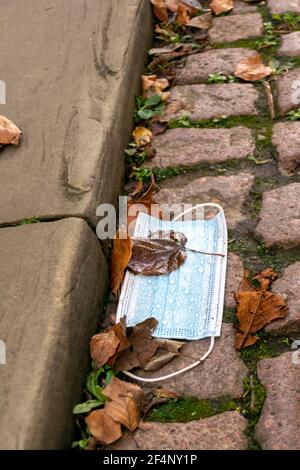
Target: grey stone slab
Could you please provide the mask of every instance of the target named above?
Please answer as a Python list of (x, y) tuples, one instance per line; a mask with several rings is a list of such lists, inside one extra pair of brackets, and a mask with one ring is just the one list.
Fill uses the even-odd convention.
[(226, 276), (225, 295), (225, 306), (231, 308), (236, 307), (235, 294), (238, 290), (240, 284), (243, 278), (244, 268), (242, 259), (234, 253), (228, 253), (227, 272)]
[(281, 37), (281, 45), (277, 53), (278, 55), (283, 56), (295, 57), (300, 56), (300, 31), (297, 31), (292, 33), (283, 35)]
[(209, 31), (209, 36), (211, 43), (232, 42), (239, 40), (262, 36), (264, 32), (263, 20), (260, 14), (256, 13), (251, 13), (247, 14), (240, 14), (214, 18), (212, 27)]
[(257, 54), (256, 51), (245, 48), (222, 48), (220, 49), (212, 49), (196, 54), (188, 56), (186, 60), (185, 67), (176, 69), (176, 76), (175, 83), (179, 85), (196, 84), (206, 82), (209, 78), (211, 74), (220, 73), (225, 76), (233, 75), (240, 61)]
[(291, 12), (295, 13), (300, 14), (300, 0), (267, 0), (267, 4), (272, 14), (282, 14), (287, 12)]
[(191, 121), (195, 121), (223, 117), (249, 115), (258, 115), (256, 104), (259, 97), (258, 92), (253, 85), (232, 83), (233, 84), (214, 84), (206, 85), (202, 84), (175, 86), (171, 90), (171, 96), (164, 113), (164, 119), (169, 120), (184, 116), (187, 116)]
[(259, 213), (260, 220), (256, 228), (256, 234), (263, 238), (267, 247), (274, 246), (282, 247), (286, 249), (296, 247), (300, 245), (300, 183), (292, 183), (264, 193), (261, 212)]
[(279, 170), (284, 175), (294, 175), (300, 173), (300, 122), (281, 122), (274, 125), (272, 136), (272, 142), (276, 149), (278, 154)]
[(160, 184), (161, 189), (155, 196), (155, 201), (161, 204), (167, 204), (171, 206), (176, 203), (197, 204), (209, 202), (214, 202), (220, 204), (224, 209), (228, 228), (233, 229), (241, 222), (245, 220), (243, 212), (243, 205), (249, 195), (250, 189), (254, 182), (254, 176), (248, 173), (241, 173), (237, 175), (210, 177), (201, 177), (190, 180), (182, 176), (167, 181)]
[(262, 384), (266, 389), (266, 398), (261, 416), (255, 430), (255, 434), (256, 438), (264, 450), (300, 450), (300, 358), (297, 364), (293, 358), (293, 353), (288, 352), (272, 359), (264, 359), (258, 363), (258, 377)]
[(247, 450), (247, 438), (245, 432), (247, 425), (247, 420), (236, 411), (231, 411), (200, 420), (186, 423), (147, 423), (143, 429), (139, 429), (133, 434), (125, 437), (109, 448), (112, 450), (215, 450)]
[(215, 129), (207, 128), (199, 129), (193, 128), (181, 129), (183, 128), (170, 129), (163, 133), (154, 137), (153, 144), (157, 152), (154, 158), (147, 163), (147, 167), (157, 167), (164, 168), (178, 166), (196, 165), (202, 163), (219, 163), (231, 160), (243, 159), (255, 152), (255, 138), (250, 128), (239, 126), (228, 129)]
[(299, 340), (300, 338), (300, 261), (287, 267), (284, 272), (282, 277), (275, 281), (272, 289), (285, 297), (287, 301), (288, 309), (288, 315), (286, 318), (275, 321), (266, 326), (265, 330), (269, 333), (275, 336), (280, 335), (284, 335), (299, 334)]
[(300, 107), (300, 68), (297, 68), (280, 77), (277, 81), (278, 102), (280, 113), (283, 117), (287, 112)]
[(17, 450), (28, 449), (53, 449), (69, 447), (73, 429), (72, 407), (81, 400), (83, 384), (89, 361), (89, 339), (95, 331), (100, 313), (107, 279), (107, 267), (97, 239), (85, 221), (74, 218), (59, 221), (0, 229), (0, 312), (0, 337), (6, 344), (6, 365), (0, 365), (0, 448)]
[[(176, 377), (159, 382), (154, 383), (155, 388), (164, 388), (175, 392), (181, 395), (196, 397), (200, 399), (211, 399), (221, 397), (229, 396), (237, 398), (241, 397), (243, 393), (243, 381), (247, 374), (248, 370), (234, 346), (234, 339), (235, 331), (232, 325), (223, 323), (221, 336), (216, 339), (216, 343), (213, 351), (207, 359), (200, 365), (188, 371), (181, 375), (180, 380)], [(182, 350), (182, 354), (158, 371), (152, 372), (147, 372), (139, 370), (135, 371), (136, 374), (146, 378), (159, 377), (172, 373), (191, 364), (202, 356), (209, 349), (210, 339), (205, 339), (197, 341), (192, 341), (187, 343)]]
[(135, 95), (138, 90), (139, 82), (152, 32), (150, 2), (146, 0), (78, 0), (74, 1), (64, 0), (16, 0), (7, 3), (0, 16), (1, 44), (1, 78), (6, 84), (6, 105), (0, 105), (0, 112), (13, 120), (22, 130), (24, 134), (20, 147), (7, 147), (0, 153), (0, 224), (6, 224), (34, 216), (47, 219), (68, 216), (81, 216), (94, 222), (96, 205), (103, 202), (107, 203), (117, 198), (121, 186), (123, 171), (123, 150), (127, 144), (131, 129)]

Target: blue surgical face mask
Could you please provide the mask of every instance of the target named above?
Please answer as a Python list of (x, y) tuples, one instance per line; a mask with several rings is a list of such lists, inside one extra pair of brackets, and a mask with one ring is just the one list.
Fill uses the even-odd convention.
[(132, 326), (150, 317), (155, 317), (158, 321), (158, 325), (154, 333), (154, 337), (194, 340), (209, 337), (220, 336), (222, 323), (227, 257), (227, 229), (223, 210), (218, 206), (219, 210), (218, 214), (210, 220), (163, 221), (143, 213), (139, 213), (133, 237), (147, 238), (150, 233), (161, 231), (173, 231), (183, 233), (187, 239), (186, 248), (213, 254), (202, 254), (187, 250), (187, 257), (184, 263), (179, 268), (167, 275), (151, 276), (135, 275), (127, 271), (124, 281), (117, 313), (117, 321), (126, 314), (127, 326)]

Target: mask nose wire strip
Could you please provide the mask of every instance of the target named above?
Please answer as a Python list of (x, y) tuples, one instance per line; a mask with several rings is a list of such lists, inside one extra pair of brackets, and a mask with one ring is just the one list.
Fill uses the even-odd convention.
[[(210, 337), (210, 345), (207, 351), (199, 360), (184, 368), (167, 375), (161, 377), (153, 378), (146, 378), (140, 377), (130, 372), (126, 371), (122, 371), (125, 375), (137, 381), (150, 383), (153, 382), (157, 382), (169, 379), (185, 372), (199, 365), (210, 355), (213, 350), (215, 342), (215, 337)], [(220, 212), (223, 212), (223, 208), (219, 205), (215, 203), (205, 203), (203, 204), (199, 204), (192, 207), (181, 213), (173, 219), (173, 222), (177, 220), (188, 213), (200, 207), (206, 207), (210, 206), (218, 208)]]
[(212, 337), (210, 339), (210, 345), (208, 350), (199, 360), (188, 366), (184, 368), (167, 375), (161, 377), (153, 378), (146, 378), (140, 377), (127, 371), (122, 371), (125, 375), (133, 379), (138, 381), (151, 383), (152, 382), (158, 382), (160, 381), (169, 379), (185, 372), (197, 366), (203, 362), (211, 353), (214, 347), (215, 339), (216, 338)]

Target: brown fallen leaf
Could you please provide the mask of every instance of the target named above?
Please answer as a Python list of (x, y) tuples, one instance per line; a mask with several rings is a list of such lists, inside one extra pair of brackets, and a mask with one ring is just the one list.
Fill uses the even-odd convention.
[(131, 257), (133, 244), (132, 240), (129, 234), (125, 233), (124, 230), (119, 230), (116, 235), (116, 237), (113, 241), (113, 247), (110, 262), (110, 286), (114, 295), (118, 294), (120, 287), (123, 281), (125, 270)]
[(145, 146), (151, 142), (152, 138), (152, 132), (148, 129), (143, 126), (139, 126), (135, 128), (132, 135), (133, 135), (135, 143), (138, 146), (136, 147), (141, 147)]
[(210, 2), (210, 7), (216, 15), (227, 12), (233, 9), (234, 5), (234, 0), (212, 0), (211, 4)]
[(178, 354), (180, 349), (187, 343), (185, 342), (175, 340), (165, 339), (156, 339), (159, 348), (173, 353)]
[(158, 47), (150, 49), (148, 52), (149, 55), (165, 54), (168, 53), (173, 52), (180, 48), (185, 44), (181, 43), (178, 43), (176, 44), (169, 44), (162, 47)]
[(162, 101), (166, 101), (169, 97), (170, 96), (170, 92), (165, 92), (164, 90), (168, 88), (170, 85), (169, 81), (165, 78), (157, 78), (157, 74), (152, 74), (154, 75), (142, 75), (142, 82), (143, 98), (147, 99), (151, 97), (151, 96), (158, 95), (161, 97)]
[(144, 182), (141, 180), (139, 181), (137, 181), (134, 188), (129, 194), (132, 198), (133, 197), (140, 194), (142, 191), (144, 186)]
[(155, 371), (159, 370), (167, 364), (175, 357), (179, 355), (179, 353), (175, 353), (167, 351), (161, 350), (160, 350), (141, 368), (145, 371)]
[(153, 13), (156, 17), (158, 19), (163, 22), (169, 21), (168, 20), (168, 11), (166, 5), (165, 0), (151, 0), (151, 2), (153, 6)]
[(239, 350), (243, 348), (254, 344), (258, 339), (254, 334), (272, 321), (277, 319), (286, 317), (288, 313), (286, 302), (281, 295), (268, 290), (272, 282), (277, 278), (277, 274), (270, 268), (268, 268), (252, 278), (257, 282), (260, 287), (255, 287), (250, 283), (249, 276), (249, 271), (245, 271), (243, 280), (239, 289), (235, 296), (237, 303), (237, 317), (239, 321), (238, 329), (236, 336), (235, 347)]
[(120, 343), (119, 339), (115, 332), (113, 330), (103, 333), (97, 334), (93, 336), (90, 342), (90, 355), (96, 366), (97, 369), (101, 367), (108, 362), (111, 357), (115, 355), (118, 347)]
[(117, 372), (121, 370), (130, 370), (137, 367), (143, 367), (155, 354), (158, 348), (158, 345), (156, 340), (152, 338), (153, 332), (157, 325), (157, 320), (154, 318), (149, 318), (144, 321), (136, 325), (129, 334), (128, 336), (131, 342), (131, 348), (125, 351), (121, 354), (118, 357), (115, 364), (115, 369)]
[(136, 220), (140, 212), (151, 215), (160, 219), (164, 219), (164, 214), (159, 204), (155, 202), (153, 198), (157, 187), (153, 178), (152, 177), (151, 183), (147, 191), (143, 195), (138, 198), (132, 198), (128, 200), (127, 207), (127, 218), (128, 230), (129, 234), (133, 234)]
[(106, 413), (105, 409), (101, 409), (90, 412), (88, 416), (85, 419), (87, 425), (90, 432), (96, 439), (96, 440), (105, 445), (109, 445), (118, 440), (122, 436), (121, 425), (113, 419)]
[(109, 364), (113, 368), (115, 360), (117, 354), (129, 348), (131, 344), (130, 340), (126, 336), (126, 317), (120, 319), (119, 323), (107, 328), (106, 330), (100, 333), (93, 336), (90, 342), (90, 353), (93, 360), (97, 369), (101, 367), (105, 364)]
[(269, 67), (264, 65), (262, 58), (259, 53), (255, 55), (244, 59), (238, 64), (236, 71), (234, 73), (235, 76), (240, 78), (246, 81), (253, 81), (260, 80), (272, 74), (272, 69)]
[(153, 135), (157, 135), (163, 133), (167, 129), (168, 125), (168, 123), (164, 122), (164, 123), (154, 120), (151, 124), (151, 130)]
[(0, 115), (0, 145), (7, 145), (9, 144), (18, 145), (20, 140), (20, 137), (22, 133), (18, 127), (10, 120), (4, 116)]
[(157, 388), (153, 388), (152, 390), (151, 388), (151, 392), (155, 397), (160, 398), (179, 398), (180, 396), (181, 395), (177, 393), (166, 389)]
[(155, 339), (158, 346), (158, 349), (155, 355), (144, 365), (143, 370), (148, 371), (155, 371), (160, 369), (171, 361), (172, 359), (180, 354), (180, 349), (187, 343), (178, 341), (166, 339)]
[(191, 14), (193, 10), (194, 9), (182, 2), (180, 2), (178, 6), (176, 21), (176, 23), (182, 25), (186, 25), (191, 19)]
[(144, 239), (141, 238), (133, 240), (132, 255), (128, 264), (128, 269), (135, 274), (152, 275), (160, 275), (169, 273), (179, 268), (183, 264), (186, 259), (186, 249), (183, 245), (173, 240), (161, 239)]
[(138, 386), (121, 380), (115, 377), (113, 377), (109, 384), (103, 389), (103, 394), (111, 400), (111, 401), (105, 403), (104, 411), (115, 421), (124, 425), (128, 430), (132, 432), (137, 428), (144, 403), (144, 394), (142, 389)]
[(207, 12), (200, 16), (196, 16), (190, 20), (186, 23), (186, 26), (197, 28), (202, 30), (206, 30), (210, 28), (212, 24), (212, 16), (211, 12)]

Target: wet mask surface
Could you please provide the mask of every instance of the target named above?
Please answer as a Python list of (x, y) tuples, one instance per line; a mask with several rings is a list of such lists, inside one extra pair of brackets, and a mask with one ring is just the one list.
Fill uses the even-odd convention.
[[(135, 275), (127, 271), (122, 289), (117, 314), (117, 322), (121, 316), (126, 315), (128, 326), (132, 326), (150, 317), (155, 317), (158, 321), (158, 325), (154, 333), (155, 337), (187, 339), (191, 340), (220, 335), (222, 322), (227, 256), (227, 232), (225, 219), (223, 211), (210, 220), (170, 221), (162, 221), (142, 213), (139, 214), (135, 228), (134, 237), (148, 237), (150, 233), (160, 230), (172, 230), (183, 233), (187, 238), (187, 259), (180, 268), (167, 275), (151, 276)], [(197, 253), (188, 250), (188, 248), (213, 253), (223, 253), (225, 257)]]

